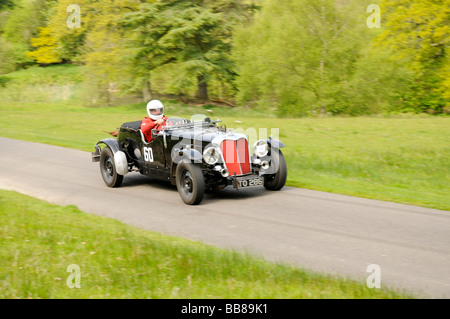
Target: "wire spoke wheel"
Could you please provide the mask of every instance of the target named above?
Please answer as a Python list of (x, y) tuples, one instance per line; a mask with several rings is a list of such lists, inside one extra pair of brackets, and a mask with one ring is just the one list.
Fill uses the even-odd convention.
[(105, 162), (105, 166), (106, 170), (105, 173), (107, 174), (108, 178), (113, 178), (114, 176), (114, 166), (113, 161), (111, 157), (107, 156)]
[(191, 175), (188, 170), (184, 170), (182, 174), (182, 179), (184, 183), (183, 188), (183, 190), (187, 196), (191, 195), (193, 191), (193, 183)]

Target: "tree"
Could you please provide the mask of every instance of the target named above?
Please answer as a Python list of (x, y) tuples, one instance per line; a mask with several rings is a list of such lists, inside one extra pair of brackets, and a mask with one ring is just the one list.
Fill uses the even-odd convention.
[(48, 8), (53, 4), (52, 0), (46, 0), (24, 1), (14, 0), (16, 1), (3, 2), (4, 7), (9, 9), (0, 14), (1, 19), (0, 34), (3, 48), (0, 49), (0, 59), (7, 62), (9, 71), (31, 64), (33, 60), (26, 57), (26, 52), (31, 48), (30, 43), (30, 39), (37, 35), (38, 28), (44, 25), (47, 17)]
[(92, 16), (95, 12), (94, 5), (99, 5), (99, 3), (92, 3), (87, 0), (81, 0), (77, 1), (78, 5), (83, 8), (81, 16), (81, 28), (68, 28), (67, 21), (69, 14), (67, 11), (68, 6), (74, 2), (71, 0), (60, 0), (55, 4), (51, 15), (48, 19), (47, 25), (43, 28), (40, 28), (38, 37), (31, 39), (31, 42), (35, 48), (35, 50), (28, 52), (27, 56), (34, 58), (38, 64), (44, 64), (66, 62), (73, 62), (81, 53), (87, 31), (91, 24)]
[(385, 29), (377, 39), (378, 46), (393, 51), (392, 59), (399, 60), (406, 60), (409, 68), (415, 72), (414, 85), (408, 96), (408, 103), (419, 111), (432, 110), (436, 112), (441, 112), (446, 103), (449, 104), (446, 93), (450, 90), (448, 79), (450, 31), (450, 0), (422, 0), (418, 1), (408, 0), (383, 0), (380, 5), (384, 13), (383, 18), (385, 25)]
[[(237, 78), (238, 98), (242, 103), (253, 102), (271, 106), (281, 114), (290, 115), (321, 114), (328, 112), (338, 113), (343, 110), (335, 108), (343, 85), (352, 76), (355, 61), (359, 54), (361, 39), (366, 32), (358, 14), (348, 14), (349, 10), (355, 11), (353, 3), (338, 4), (331, 0), (308, 1), (304, 0), (286, 0), (282, 1), (267, 1), (253, 23), (236, 30), (234, 56), (237, 62), (239, 77)], [(365, 12), (361, 7), (359, 12)]]
[(31, 44), (38, 49), (34, 50), (36, 51), (26, 52), (27, 57), (35, 59), (36, 62), (40, 64), (47, 64), (58, 63), (63, 62), (58, 53), (57, 39), (51, 35), (51, 29), (47, 27), (40, 27), (39, 30), (39, 36), (30, 40)]
[(123, 44), (125, 36), (118, 24), (118, 18), (126, 12), (135, 11), (140, 3), (132, 0), (114, 0), (96, 1), (82, 0), (76, 1), (80, 8), (80, 27), (71, 27), (69, 22), (71, 13), (68, 9), (73, 2), (72, 0), (59, 0), (52, 14), (46, 27), (40, 29), (39, 37), (30, 40), (36, 50), (27, 53), (28, 56), (34, 58), (38, 64), (62, 63), (78, 63), (85, 64), (85, 96), (88, 104), (95, 104), (104, 103), (111, 106), (114, 95), (118, 90), (119, 83), (125, 76), (127, 63), (123, 59), (124, 53)]
[(12, 0), (0, 0), (0, 11), (4, 9), (11, 8), (15, 5), (14, 1)]
[(112, 105), (114, 97), (119, 91), (121, 83), (129, 74), (129, 66), (124, 45), (126, 35), (119, 25), (117, 17), (122, 16), (125, 12), (129, 12), (137, 9), (137, 4), (129, 0), (108, 0), (96, 4), (95, 11), (91, 11), (90, 22), (87, 26), (87, 30), (80, 58), (86, 65), (86, 71), (85, 80), (87, 87), (88, 96), (91, 104), (95, 100), (106, 103), (106, 105)]
[(187, 1), (175, 1), (163, 0), (152, 4), (147, 3), (142, 4), (139, 11), (126, 14), (122, 20), (122, 24), (126, 30), (130, 30), (136, 34), (131, 45), (135, 53), (133, 58), (138, 77), (148, 77), (149, 72), (164, 65), (175, 64), (180, 68), (180, 75), (185, 79), (195, 78), (197, 82), (197, 99), (208, 100), (208, 82), (213, 76), (225, 81), (230, 81), (235, 75), (233, 62), (230, 56), (232, 31), (234, 23), (245, 16), (248, 6), (232, 0), (208, 1), (191, 0)]

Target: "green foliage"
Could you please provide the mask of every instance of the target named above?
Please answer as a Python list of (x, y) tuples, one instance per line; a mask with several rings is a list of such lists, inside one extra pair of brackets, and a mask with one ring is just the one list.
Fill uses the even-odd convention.
[(70, 0), (60, 0), (56, 5), (47, 27), (42, 28), (38, 38), (32, 39), (32, 43), (37, 49), (28, 53), (28, 56), (33, 57), (37, 63), (44, 64), (66, 62), (86, 64), (85, 83), (84, 83), (86, 98), (84, 102), (90, 105), (101, 104), (111, 105), (119, 86), (118, 81), (127, 78), (127, 64), (124, 60), (124, 53), (122, 49), (123, 35), (117, 24), (118, 17), (127, 12), (136, 8), (138, 4), (134, 1), (125, 0), (117, 1), (98, 1), (94, 2), (83, 0), (77, 2), (81, 9), (80, 27), (70, 28), (66, 25), (69, 14), (66, 9), (74, 2)]
[(16, 68), (15, 52), (11, 43), (2, 37), (0, 37), (0, 74), (5, 74), (14, 71)]
[(245, 16), (243, 9), (249, 7), (234, 1), (192, 1), (160, 1), (152, 4), (146, 3), (140, 6), (139, 11), (125, 14), (122, 23), (125, 28), (136, 34), (130, 45), (135, 48), (134, 60), (134, 66), (139, 77), (149, 77), (149, 71), (170, 64), (175, 64), (178, 71), (178, 75), (174, 82), (178, 88), (189, 86), (196, 80), (198, 87), (197, 97), (207, 100), (207, 83), (214, 79), (229, 83), (235, 75), (234, 64), (230, 56), (232, 26)]
[(5, 73), (13, 71), (19, 68), (27, 67), (33, 63), (33, 60), (26, 56), (26, 52), (31, 49), (30, 40), (37, 35), (39, 27), (43, 26), (47, 17), (48, 11), (54, 0), (16, 0), (12, 9), (11, 7), (6, 11), (0, 13), (0, 73)]
[(12, 0), (0, 0), (0, 11), (4, 9), (11, 8), (15, 5), (14, 1)]
[(0, 87), (5, 87), (8, 82), (11, 81), (11, 78), (10, 78), (6, 76), (0, 76)]
[(414, 71), (414, 82), (409, 91), (405, 92), (405, 103), (411, 108), (418, 112), (428, 111), (435, 113), (441, 113), (444, 107), (449, 105), (447, 93), (450, 89), (448, 82), (450, 33), (450, 0), (423, 0), (419, 1), (405, 0), (397, 1), (385, 0), (381, 2), (384, 13), (383, 17), (386, 27), (375, 42), (381, 47), (391, 49), (393, 60), (406, 60), (405, 66)]
[(340, 113), (338, 102), (344, 85), (350, 78), (354, 70), (354, 64), (359, 54), (360, 42), (364, 40), (366, 30), (359, 27), (361, 14), (348, 14), (348, 12), (362, 12), (362, 6), (351, 2), (345, 5), (338, 5), (333, 1), (324, 0), (312, 2), (304, 0), (300, 1), (284, 0), (281, 6), (278, 1), (267, 1), (263, 7), (261, 14), (256, 17), (253, 24), (239, 28), (235, 34), (236, 45), (233, 53), (240, 70), (236, 85), (239, 89), (238, 98), (242, 103), (255, 102), (263, 102), (270, 107), (276, 107), (280, 115), (300, 116), (308, 114)]
[(354, 66), (355, 70), (349, 81), (344, 84), (336, 105), (337, 108), (341, 107), (338, 113), (355, 115), (364, 114), (372, 114), (386, 112), (390, 113), (407, 112), (415, 112), (414, 107), (405, 102), (405, 94), (412, 89), (414, 75), (412, 71), (406, 67), (402, 61), (394, 61), (390, 60), (391, 52), (380, 50), (373, 48), (369, 48), (361, 52), (360, 57)]
[(35, 59), (37, 63), (42, 64), (46, 64), (59, 63), (63, 60), (59, 57), (57, 43), (57, 39), (50, 34), (51, 30), (47, 27), (43, 27), (39, 29), (39, 38), (31, 38), (31, 44), (38, 49), (31, 52), (27, 52), (26, 55), (27, 57)]
[(89, 22), (85, 37), (85, 41), (80, 58), (86, 65), (85, 84), (87, 95), (87, 103), (90, 105), (112, 105), (119, 92), (124, 81), (128, 80), (131, 75), (130, 66), (124, 46), (126, 36), (122, 31), (117, 18), (128, 12), (136, 9), (138, 4), (132, 1), (125, 0), (119, 1), (104, 1), (100, 4), (96, 4), (95, 8), (96, 12), (92, 13), (89, 19), (96, 22)]
[(365, 23), (365, 8), (369, 3), (349, 1), (342, 3), (331, 1), (281, 1), (265, 1), (261, 14), (256, 17), (254, 23), (238, 28), (235, 35), (234, 57), (238, 64), (239, 76), (236, 83), (239, 90), (237, 97), (240, 102), (256, 106), (266, 105), (268, 110), (276, 109), (279, 115), (296, 116), (324, 113), (353, 115), (384, 112), (441, 112), (449, 95), (447, 56), (449, 37), (449, 1), (400, 1), (382, 1), (382, 30), (368, 29)]
[[(17, 0), (2, 3), (0, 15), (0, 75), (35, 64), (74, 63), (86, 65), (84, 84), (85, 105), (116, 105), (121, 97), (139, 94), (144, 101), (165, 93), (206, 99), (210, 96), (237, 101), (262, 111), (270, 112), (283, 117), (345, 114), (356, 115), (389, 112), (407, 112), (450, 113), (450, 59), (448, 44), (450, 40), (450, 0), (362, 0), (335, 1), (331, 0), (261, 0), (256, 2), (235, 0), (139, 1), (132, 0), (76, 1), (81, 8), (81, 27), (71, 29), (67, 27), (68, 7), (73, 0)], [(381, 5), (381, 29), (369, 29), (366, 24), (367, 16), (366, 7), (375, 2)]]
[[(67, 12), (67, 7), (74, 2), (70, 0), (59, 0), (57, 3), (49, 7), (49, 11), (52, 13), (48, 19), (48, 22), (45, 28), (41, 28), (37, 38), (33, 38), (31, 42), (36, 49), (26, 54), (30, 57), (35, 59), (37, 63), (41, 64), (56, 63), (63, 61), (72, 61), (80, 54), (80, 50), (84, 43), (84, 38), (87, 26), (90, 20), (90, 15), (83, 10), (81, 28), (68, 28), (67, 24), (67, 20), (69, 16)], [(87, 0), (81, 0), (76, 3), (86, 9), (89, 8)]]

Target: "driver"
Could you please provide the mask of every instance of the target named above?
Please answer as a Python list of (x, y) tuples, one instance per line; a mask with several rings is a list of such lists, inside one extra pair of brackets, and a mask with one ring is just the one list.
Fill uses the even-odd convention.
[(166, 123), (167, 117), (164, 116), (164, 107), (162, 103), (158, 100), (151, 100), (147, 105), (147, 112), (150, 117), (145, 117), (141, 123), (141, 130), (145, 137), (148, 142), (152, 141), (151, 134), (152, 129), (161, 130)]

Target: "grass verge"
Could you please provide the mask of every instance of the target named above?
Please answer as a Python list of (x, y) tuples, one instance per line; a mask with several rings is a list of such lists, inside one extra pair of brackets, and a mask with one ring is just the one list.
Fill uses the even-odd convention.
[[(0, 298), (286, 298), (408, 298), (406, 294), (383, 289), (369, 289), (364, 283), (313, 273), (287, 265), (270, 263), (258, 258), (212, 247), (201, 243), (166, 236), (129, 226), (115, 220), (84, 213), (73, 206), (62, 207), (14, 192), (0, 189)], [(69, 276), (66, 268), (73, 263), (80, 267), (80, 288), (69, 288), (66, 283)]]

